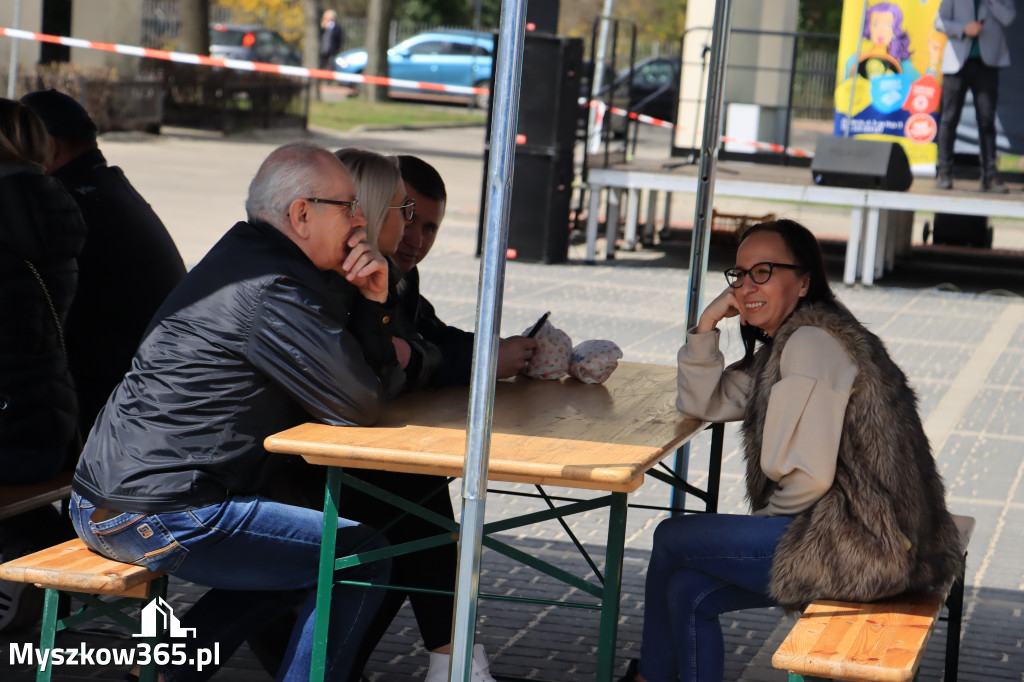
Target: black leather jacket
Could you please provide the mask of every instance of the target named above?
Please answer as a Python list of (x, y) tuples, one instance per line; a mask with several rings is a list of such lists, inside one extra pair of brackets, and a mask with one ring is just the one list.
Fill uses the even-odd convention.
[(98, 416), (79, 463), (73, 488), (97, 505), (111, 510), (146, 512), (179, 511), (219, 502), (231, 495), (258, 492), (284, 457), (267, 454), (262, 443), (267, 436), (305, 421), (315, 420), (337, 425), (371, 425), (379, 418), (386, 391), (379, 377), (392, 372), (396, 360), (389, 327), (394, 308), (367, 301), (355, 287), (336, 274), (321, 272), (290, 239), (268, 224), (237, 223), (167, 298), (147, 330), (129, 371)]
[(45, 283), (59, 318), (65, 317), (74, 294), (77, 275), (76, 259), (85, 238), (86, 228), (76, 204), (55, 179), (47, 177), (38, 167), (0, 165), (0, 483), (27, 482), (10, 480), (4, 461), (9, 457), (38, 457), (42, 453), (51, 453), (55, 459), (63, 459), (75, 438), (77, 423), (77, 403), (73, 384), (58, 338), (57, 328), (44, 293), (25, 261), (33, 263)]

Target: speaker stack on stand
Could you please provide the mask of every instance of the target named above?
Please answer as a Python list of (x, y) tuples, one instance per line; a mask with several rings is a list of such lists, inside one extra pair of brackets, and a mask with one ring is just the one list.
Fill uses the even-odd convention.
[[(525, 36), (510, 211), (507, 255), (508, 259), (551, 264), (565, 262), (568, 256), (570, 202), (574, 172), (573, 160), (576, 119), (583, 55), (582, 39), (556, 35), (559, 3), (555, 0), (531, 0), (527, 6), (527, 31)], [(477, 247), (477, 255), (481, 253), (486, 216), (487, 179), (490, 145), (490, 131), (494, 97), (488, 117), (485, 145), (483, 186)]]

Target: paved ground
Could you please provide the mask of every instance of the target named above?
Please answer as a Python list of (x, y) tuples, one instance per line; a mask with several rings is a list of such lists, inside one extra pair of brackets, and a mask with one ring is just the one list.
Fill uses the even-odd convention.
[[(882, 337), (917, 389), (922, 416), (947, 485), (951, 509), (979, 520), (969, 555), (967, 600), (960, 677), (961, 681), (1024, 680), (1024, 418), (1024, 303), (1017, 294), (1020, 267), (965, 267), (974, 254), (963, 253), (956, 267), (920, 256), (872, 288), (841, 286), (841, 250), (831, 248), (828, 262), (842, 300)], [(684, 231), (673, 230), (671, 237), (658, 246), (595, 265), (582, 265), (583, 245), (571, 247), (569, 264), (554, 266), (509, 262), (505, 278), (502, 330), (505, 335), (520, 332), (545, 310), (552, 310), (551, 321), (576, 340), (610, 338), (623, 348), (627, 360), (671, 365), (683, 337), (689, 251)], [(190, 265), (235, 221), (241, 218), (246, 187), (260, 160), (287, 136), (221, 138), (171, 131), (158, 139), (127, 137), (103, 139), (102, 147), (112, 161), (119, 164), (165, 220)], [(448, 217), (431, 257), (422, 265), (424, 290), (446, 322), (473, 327), (480, 262), (474, 257), (481, 172), (482, 129), (455, 130), (381, 132), (320, 139), (328, 147), (360, 144), (381, 150), (420, 154), (437, 165), (448, 181), (451, 198)], [(494, 673), (570, 682), (594, 679), (596, 618), (574, 610), (482, 601), (477, 641), (486, 644)], [(770, 656), (789, 624), (776, 609), (741, 612), (726, 618), (727, 680), (785, 680), (785, 675), (771, 669)], [(619, 666), (637, 654), (643, 614), (643, 585), (653, 529), (663, 514), (638, 508), (630, 513), (619, 637)], [(368, 667), (371, 680), (384, 682), (422, 678), (427, 660), (409, 609), (402, 612)], [(557, 597), (569, 592), (489, 551), (484, 551), (481, 591)], [(585, 571), (585, 565), (555, 524), (539, 526), (515, 541), (533, 551)], [(722, 486), (722, 511), (745, 512), (736, 429), (728, 429)], [(848, 216), (829, 207), (772, 205), (770, 209), (803, 221), (825, 237), (845, 234)], [(35, 640), (33, 631), (0, 638), (0, 680), (18, 682), (34, 679), (26, 665), (10, 665), (10, 644)], [(270, 680), (244, 649), (213, 679), (225, 682)], [(123, 633), (113, 638), (106, 629), (89, 628), (61, 635), (64, 647), (86, 641), (96, 646), (124, 645)], [(120, 680), (123, 668), (57, 668), (54, 680)], [(580, 537), (600, 549), (607, 517), (593, 512), (572, 524)], [(923, 667), (922, 680), (940, 680), (944, 625), (940, 625)], [(530, 500), (495, 494), (488, 497), (488, 519), (535, 505)], [(731, 254), (714, 249), (711, 258), (708, 292), (717, 293)], [(668, 501), (667, 489), (651, 480), (631, 500), (657, 506)], [(1024, 243), (1024, 229), (1017, 223), (997, 227), (997, 244), (1007, 249)], [(173, 583), (173, 605), (182, 609), (200, 593), (193, 585)], [(703, 482), (707, 441), (696, 441), (690, 477)], [(667, 138), (645, 138), (640, 153), (667, 155)], [(673, 224), (691, 221), (692, 203), (683, 199), (674, 202)], [(726, 335), (728, 353), (739, 354), (738, 336)], [(748, 203), (736, 206), (763, 214), (766, 208)]]

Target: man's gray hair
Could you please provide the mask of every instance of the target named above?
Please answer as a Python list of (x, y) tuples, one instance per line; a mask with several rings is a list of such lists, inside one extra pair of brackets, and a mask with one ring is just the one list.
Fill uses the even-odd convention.
[(295, 199), (321, 196), (324, 188), (328, 186), (330, 180), (324, 177), (325, 159), (330, 163), (335, 161), (332, 154), (322, 147), (308, 142), (297, 142), (280, 147), (271, 153), (262, 164), (250, 184), (245, 206), (249, 222), (262, 221), (281, 229), (288, 224), (287, 216), (290, 205)]
[(366, 229), (368, 242), (376, 245), (386, 214), (397, 189), (404, 186), (396, 157), (383, 155), (361, 147), (350, 147), (337, 150), (334, 154), (347, 168), (353, 181), (360, 206), (367, 221)]

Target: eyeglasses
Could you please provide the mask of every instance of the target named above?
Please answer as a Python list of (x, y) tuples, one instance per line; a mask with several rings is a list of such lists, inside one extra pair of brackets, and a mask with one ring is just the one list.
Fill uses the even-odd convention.
[(733, 288), (739, 288), (743, 283), (744, 278), (749, 274), (753, 282), (760, 285), (767, 283), (770, 279), (775, 268), (781, 268), (793, 270), (805, 270), (805, 268), (799, 265), (768, 262), (754, 264), (750, 269), (733, 268), (729, 269), (724, 272), (728, 285)]
[(401, 205), (387, 207), (390, 209), (400, 209), (404, 220), (407, 221), (412, 221), (415, 215), (415, 209), (416, 203), (414, 199), (408, 199)]
[(343, 207), (347, 209), (346, 213), (348, 218), (351, 218), (355, 213), (359, 205), (358, 199), (354, 199), (350, 201), (335, 200), (319, 198), (305, 198), (307, 202)]

